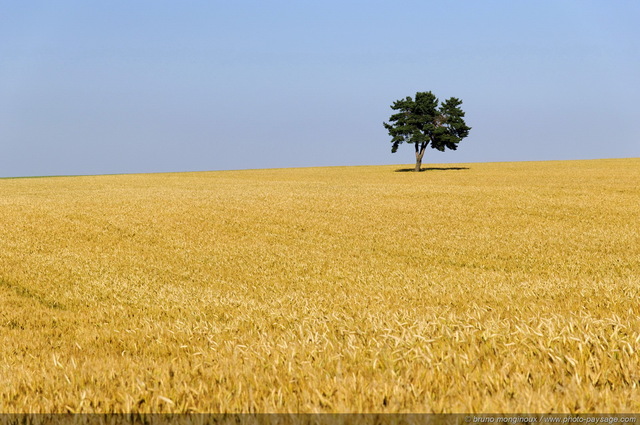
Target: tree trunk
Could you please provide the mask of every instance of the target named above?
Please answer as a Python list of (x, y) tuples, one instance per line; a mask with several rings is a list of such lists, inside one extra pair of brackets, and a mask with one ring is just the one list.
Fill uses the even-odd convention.
[(416, 165), (414, 171), (415, 172), (419, 172), (421, 168), (422, 160), (426, 147), (426, 143), (421, 144), (420, 148), (416, 142), (415, 147), (416, 153), (415, 151), (416, 159)]

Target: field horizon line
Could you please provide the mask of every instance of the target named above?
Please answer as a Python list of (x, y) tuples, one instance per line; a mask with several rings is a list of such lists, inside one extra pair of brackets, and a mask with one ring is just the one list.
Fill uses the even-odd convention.
[[(396, 172), (405, 172), (414, 171), (415, 164), (406, 163), (404, 164), (370, 164), (348, 165), (335, 165), (313, 166), (289, 167), (257, 168), (235, 169), (200, 170), (178, 171), (127, 172), (117, 173), (77, 174), (30, 175), (26, 176), (6, 176), (0, 177), (0, 180), (49, 178), (80, 177), (121, 176), (151, 175), (168, 174), (182, 174), (224, 172), (253, 171), (287, 170), (304, 169), (331, 168), (386, 167), (404, 167), (393, 170)], [(427, 163), (428, 166), (421, 168), (421, 172), (428, 171), (453, 170), (467, 170), (469, 165), (521, 163), (573, 162), (623, 160), (640, 159), (640, 157), (615, 157), (613, 158), (564, 159), (542, 160), (491, 161), (470, 162), (434, 163)]]

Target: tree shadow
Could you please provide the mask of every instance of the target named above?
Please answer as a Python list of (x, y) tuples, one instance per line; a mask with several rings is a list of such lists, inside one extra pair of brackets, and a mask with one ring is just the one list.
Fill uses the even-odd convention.
[[(420, 172), (429, 171), (438, 171), (457, 170), (467, 170), (470, 168), (466, 167), (428, 167), (426, 168), (422, 168), (421, 167)], [(415, 168), (403, 168), (401, 169), (396, 169), (395, 172), (414, 172)]]

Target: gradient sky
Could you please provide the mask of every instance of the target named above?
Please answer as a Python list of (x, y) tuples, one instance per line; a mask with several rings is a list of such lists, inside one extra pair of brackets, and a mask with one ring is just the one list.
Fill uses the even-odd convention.
[(640, 157), (640, 24), (640, 2), (628, 0), (446, 1), (304, 1), (92, 0), (28, 1), (0, 0), (0, 176), (103, 174), (341, 165), (404, 164), (415, 162), (411, 146), (402, 145), (396, 154), (391, 154), (390, 138), (381, 123), (390, 117), (392, 102), (419, 91), (433, 91), (440, 99), (461, 97), (471, 133), (455, 152), (426, 151), (424, 163), (478, 162)]

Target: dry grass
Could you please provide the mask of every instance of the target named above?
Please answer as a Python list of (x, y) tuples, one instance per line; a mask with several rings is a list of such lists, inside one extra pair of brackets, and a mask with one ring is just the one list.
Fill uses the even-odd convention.
[(459, 165), (468, 169), (396, 174), (394, 166), (296, 169), (0, 180), (0, 412), (640, 412), (640, 159), (614, 160)]

